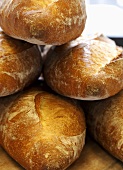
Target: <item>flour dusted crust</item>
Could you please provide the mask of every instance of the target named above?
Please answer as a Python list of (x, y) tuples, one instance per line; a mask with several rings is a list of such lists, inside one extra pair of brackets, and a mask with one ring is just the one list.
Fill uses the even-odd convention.
[(50, 93), (37, 89), (29, 89), (31, 90), (22, 93), (7, 97), (2, 100), (0, 98), (0, 108), (1, 112), (0, 119), (0, 143), (3, 148), (20, 164), (26, 169), (31, 169), (42, 170), (47, 169), (61, 170), (65, 169), (76, 160), (79, 156), (83, 148), (85, 141), (85, 131), (86, 133), (85, 125), (85, 121), (84, 114), (80, 107), (74, 102)]
[(63, 44), (80, 36), (85, 26), (86, 18), (86, 14), (85, 1), (83, 0), (42, 0), (44, 1), (36, 0), (27, 1), (23, 0), (5, 0), (0, 3), (0, 25), (6, 34), (7, 34), (15, 38), (24, 40), (30, 42), (34, 44), (44, 45), (47, 44), (58, 45)]
[(21, 90), (25, 87), (32, 83), (32, 82), (38, 78), (41, 72), (42, 66), (42, 61), (40, 53), (36, 45), (33, 45), (23, 41), (17, 40), (14, 39), (8, 36), (1, 31), (0, 32), (0, 97), (9, 95)]
[(94, 38), (85, 38), (81, 37), (64, 45), (57, 47), (50, 51), (45, 62), (44, 71), (44, 77), (48, 85), (55, 91), (62, 95), (77, 99), (88, 100), (94, 100), (103, 99), (111, 96), (115, 94), (120, 91), (123, 87), (123, 51), (122, 47), (119, 47), (114, 43), (107, 38), (102, 36)]
[(122, 161), (123, 163), (123, 90), (116, 94), (116, 95), (104, 100), (89, 102), (84, 103), (83, 106), (86, 114), (87, 126), (88, 130), (90, 133), (94, 138), (97, 141), (109, 152), (115, 157)]

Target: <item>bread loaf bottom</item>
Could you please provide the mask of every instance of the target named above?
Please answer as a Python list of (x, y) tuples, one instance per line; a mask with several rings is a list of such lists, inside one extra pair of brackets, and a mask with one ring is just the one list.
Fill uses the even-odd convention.
[(120, 92), (114, 96), (104, 100), (92, 102), (87, 102), (83, 104), (83, 106), (87, 116), (86, 121), (87, 119), (87, 128), (88, 130), (94, 138), (96, 140), (109, 152), (115, 157), (122, 161), (123, 163), (123, 91)]
[(38, 78), (41, 73), (42, 67), (42, 60), (41, 55), (37, 46), (38, 45), (33, 45), (23, 41), (17, 40), (14, 39), (8, 36), (4, 33), (1, 30), (0, 32), (0, 97), (2, 96), (6, 96), (12, 94), (21, 90), (32, 83), (34, 81)]
[[(91, 138), (86, 138), (86, 143), (84, 147), (78, 160), (71, 165), (71, 166), (66, 169), (68, 170), (123, 170), (123, 166), (122, 162), (119, 161), (106, 152)], [(11, 158), (0, 146), (0, 170), (24, 170), (24, 168), (23, 168), (19, 165), (13, 160)]]
[(0, 144), (10, 155), (14, 159), (21, 165), (26, 169), (34, 170), (64, 170), (78, 158), (83, 148), (85, 141), (85, 122), (84, 115), (83, 111), (79, 108), (75, 102), (66, 99), (42, 90), (36, 89), (31, 89), (25, 92), (1, 99), (0, 100), (0, 108), (1, 112), (0, 117)]

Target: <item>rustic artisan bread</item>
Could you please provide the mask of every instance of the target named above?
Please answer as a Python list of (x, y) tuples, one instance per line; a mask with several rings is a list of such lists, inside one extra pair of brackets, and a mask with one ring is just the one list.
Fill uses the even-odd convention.
[(36, 0), (29, 1), (21, 0), (12, 1), (10, 0), (5, 0), (1, 2), (0, 3), (0, 25), (6, 34), (7, 34), (15, 38), (24, 40), (32, 43), (41, 45), (48, 44), (58, 45), (63, 44), (78, 37), (82, 32), (85, 26), (86, 19), (86, 15), (85, 0), (51, 0), (42, 0), (44, 1)]
[(87, 128), (90, 133), (94, 138), (97, 141), (109, 152), (114, 156), (123, 162), (123, 90), (114, 96), (110, 97), (110, 98), (98, 101), (90, 101), (83, 103), (83, 107), (86, 113), (87, 117), (86, 116), (87, 124)]
[(62, 95), (77, 99), (90, 100), (94, 100), (103, 99), (113, 95), (120, 91), (123, 87), (123, 48), (116, 46), (116, 44), (111, 41), (107, 41), (109, 39), (104, 37), (86, 38), (81, 37), (71, 42), (64, 45), (55, 47), (55, 49), (51, 50), (47, 56), (44, 67), (44, 77), (47, 83), (53, 90)]
[(40, 53), (37, 46), (35, 45), (33, 45), (23, 41), (13, 39), (6, 35), (1, 31), (0, 32), (0, 78), (0, 97), (2, 96), (6, 96), (14, 93), (22, 89), (30, 84), (40, 76), (42, 65), (42, 61)]
[(83, 148), (85, 141), (85, 131), (86, 133), (85, 124), (84, 113), (75, 101), (71, 101), (53, 94), (37, 88), (35, 89), (31, 89), (22, 93), (0, 99), (0, 108), (1, 112), (0, 117), (0, 144), (10, 155), (13, 158), (26, 169), (39, 170), (64, 170), (78, 158)]

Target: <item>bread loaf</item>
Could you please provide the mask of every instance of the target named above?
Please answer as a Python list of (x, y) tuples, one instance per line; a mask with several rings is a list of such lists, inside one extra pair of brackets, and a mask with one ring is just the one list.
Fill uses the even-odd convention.
[(0, 97), (9, 95), (21, 90), (25, 87), (32, 83), (32, 82), (38, 78), (41, 72), (42, 68), (42, 61), (40, 53), (36, 45), (33, 45), (23, 41), (13, 39), (6, 35), (1, 31), (0, 32), (0, 78)]
[(94, 138), (97, 141), (109, 152), (114, 156), (123, 162), (123, 91), (122, 91), (117, 94), (116, 95), (104, 100), (89, 102), (89, 101), (84, 103), (83, 106), (87, 116), (86, 118), (87, 122), (87, 128), (90, 133)]
[(36, 89), (30, 89), (30, 90), (11, 96), (0, 99), (0, 108), (1, 112), (0, 117), (0, 144), (10, 155), (13, 158), (21, 165), (26, 169), (35, 170), (64, 170), (78, 158), (83, 148), (85, 141), (85, 123), (84, 114), (80, 107), (74, 102), (42, 90)]
[(24, 40), (30, 42), (34, 44), (44, 45), (47, 44), (58, 45), (63, 44), (80, 36), (85, 26), (86, 19), (86, 15), (85, 0), (42, 0), (44, 1), (36, 0), (27, 1), (23, 0), (5, 0), (1, 2), (0, 3), (0, 25), (6, 34), (7, 34), (15, 38)]
[(76, 40), (61, 46), (58, 46), (49, 53), (45, 62), (44, 71), (44, 77), (47, 83), (53, 90), (62, 95), (77, 99), (88, 100), (97, 100), (106, 98), (116, 94), (118, 92), (123, 88), (123, 51), (122, 47), (115, 46), (116, 44), (104, 37), (90, 39), (81, 37)]

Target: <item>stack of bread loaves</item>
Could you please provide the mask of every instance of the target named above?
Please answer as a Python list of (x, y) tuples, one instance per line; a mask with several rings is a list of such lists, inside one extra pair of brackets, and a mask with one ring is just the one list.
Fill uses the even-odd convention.
[(81, 37), (75, 40), (61, 46), (58, 46), (50, 50), (45, 62), (44, 67), (44, 78), (49, 86), (55, 91), (60, 94), (68, 97), (81, 100), (81, 104), (85, 113), (86, 117), (87, 130), (101, 146), (107, 150), (111, 154), (123, 162), (123, 105), (122, 107), (123, 99), (123, 48), (116, 45), (113, 41), (102, 35), (98, 37), (89, 37), (85, 39)]
[(14, 160), (16, 160), (20, 165), (26, 169), (39, 170), (57, 170), (65, 169), (69, 166), (79, 157), (85, 143), (86, 126), (84, 114), (82, 109), (74, 100), (63, 97), (49, 90), (39, 83), (36, 83), (38, 80), (42, 72), (43, 61), (39, 45), (60, 45), (68, 42), (80, 36), (85, 26), (86, 18), (85, 0), (68, 0), (70, 1), (62, 0), (33, 0), (29, 1), (21, 0), (2, 0), (0, 3), (0, 27), (2, 28), (0, 32), (0, 70), (1, 68), (0, 77), (0, 144)]
[[(112, 154), (123, 162), (123, 114), (121, 108), (121, 102), (123, 99), (121, 91), (120, 99), (116, 99), (115, 95), (123, 89), (123, 51), (122, 47), (117, 46), (113, 41), (103, 35), (99, 35), (83, 37), (82, 33), (85, 27), (86, 21), (86, 8), (84, 0), (32, 0), (28, 1), (22, 0), (0, 0), (0, 27), (2, 28), (0, 32), (0, 70), (1, 68), (0, 77), (0, 144), (14, 160), (18, 162), (24, 169), (33, 170), (65, 170), (79, 157), (85, 143), (86, 131), (86, 124), (91, 133), (100, 144)], [(45, 54), (45, 61), (44, 59), (41, 50), (48, 45), (51, 47)], [(93, 100), (100, 100), (100, 105), (96, 103), (94, 107), (90, 107)], [(43, 82), (39, 79), (43, 74)], [(86, 122), (84, 111), (87, 113)], [(81, 107), (79, 101), (83, 101)], [(110, 111), (107, 109), (110, 104)], [(114, 113), (114, 107), (117, 112)], [(92, 117), (88, 116), (94, 113)], [(105, 127), (104, 131), (100, 129)], [(113, 105), (116, 100), (117, 104)], [(117, 122), (120, 123), (118, 127)]]
[(49, 86), (55, 91), (60, 94), (68, 97), (81, 100), (81, 104), (84, 110), (86, 116), (87, 130), (94, 138), (97, 141), (110, 153), (117, 158), (123, 162), (123, 107), (122, 109), (123, 98), (123, 48), (116, 45), (113, 41), (102, 35), (99, 36), (95, 37), (89, 37), (85, 39), (81, 37), (75, 40), (61, 46), (58, 46), (50, 50), (45, 62), (44, 67), (44, 78)]

